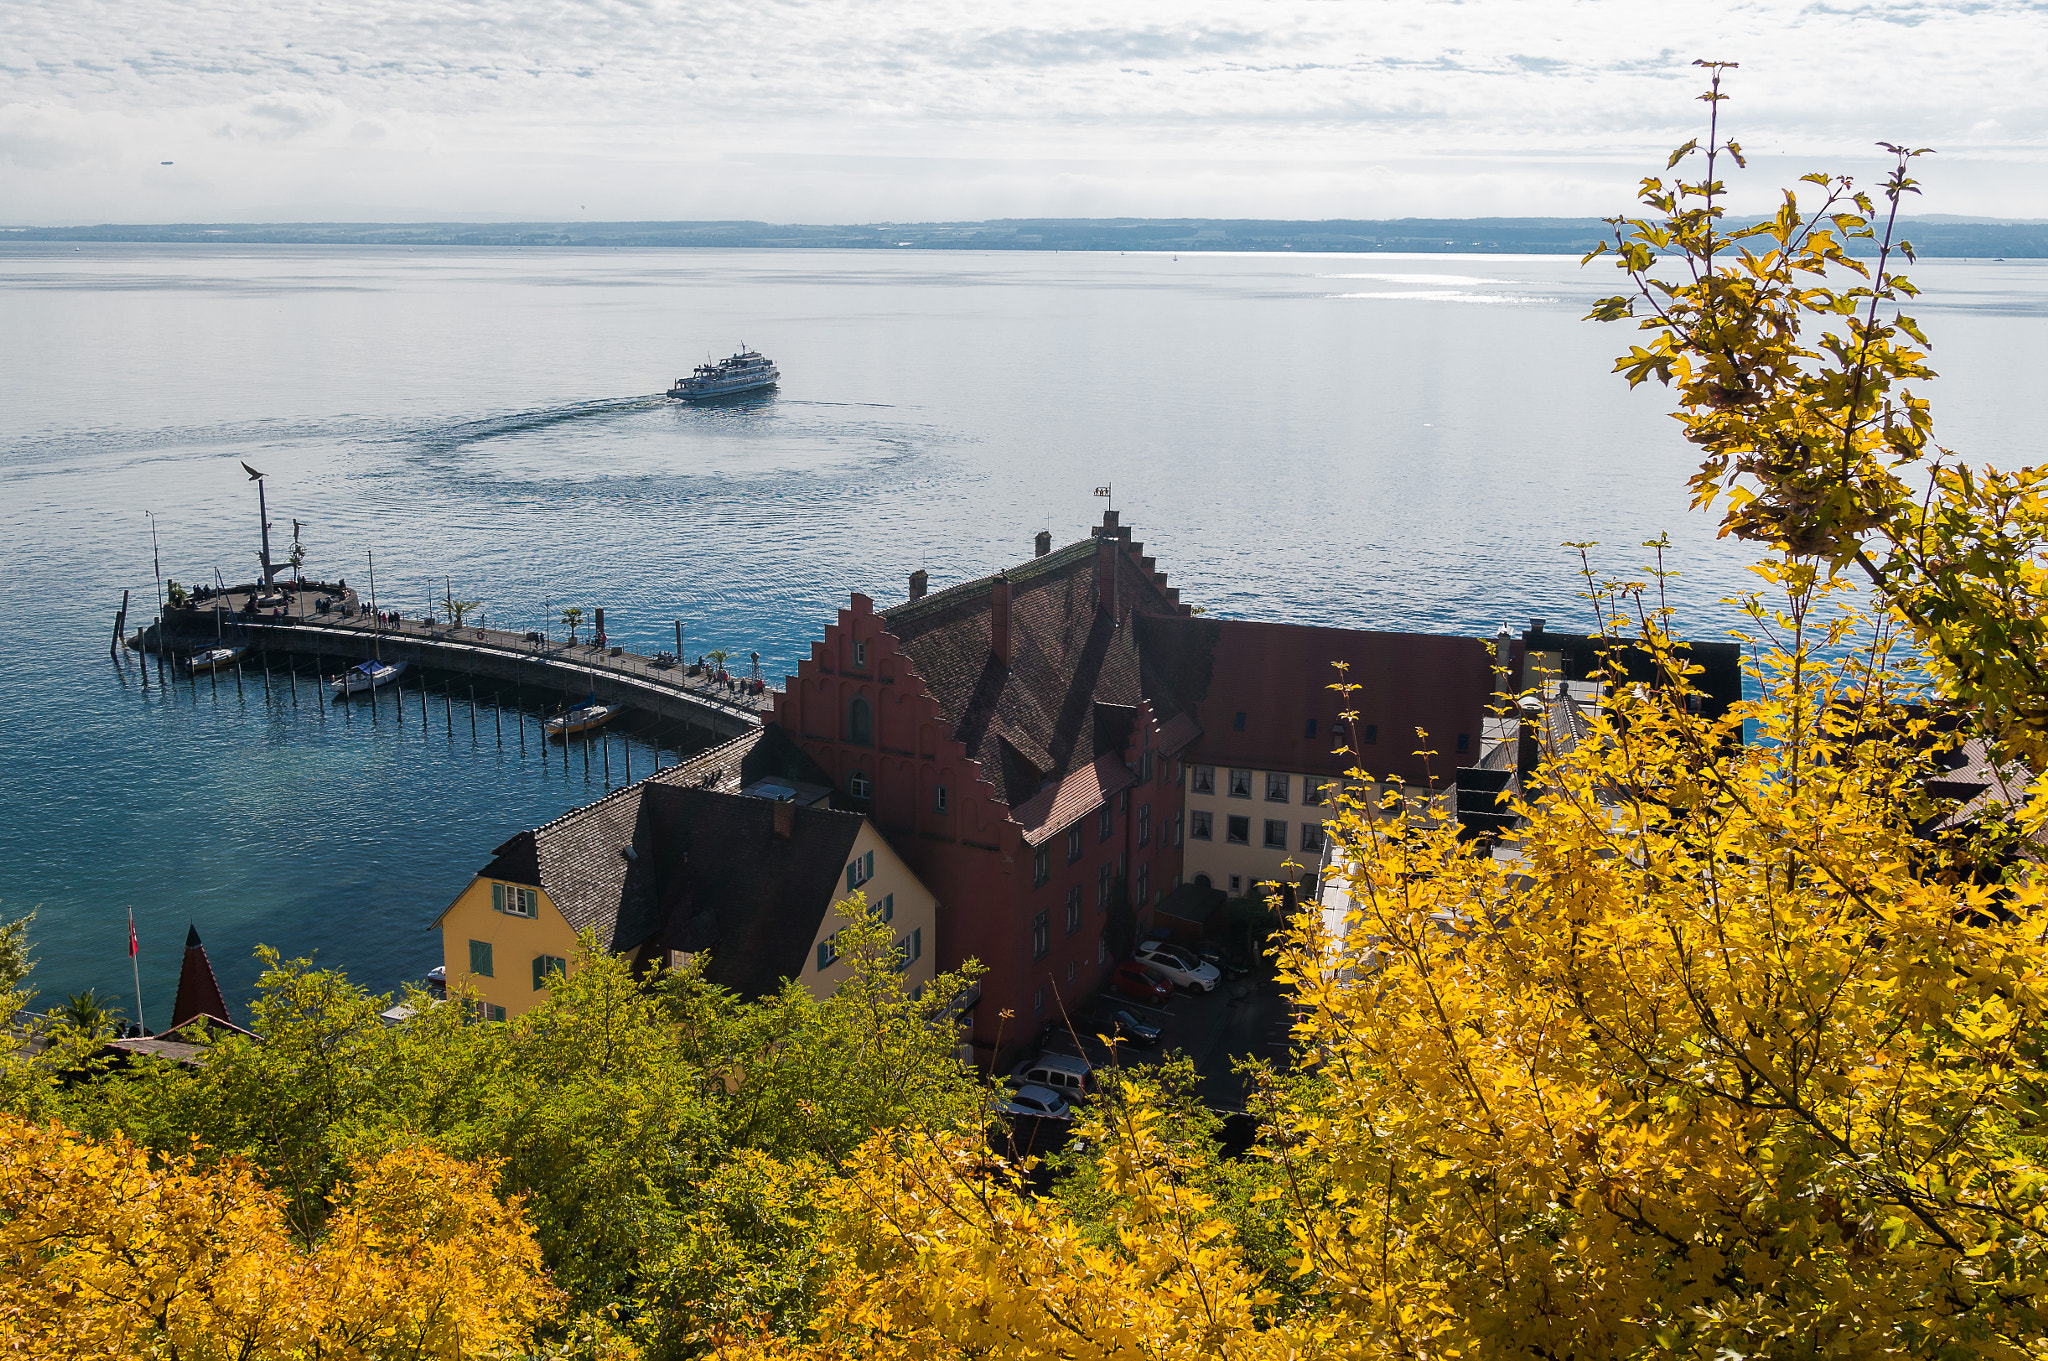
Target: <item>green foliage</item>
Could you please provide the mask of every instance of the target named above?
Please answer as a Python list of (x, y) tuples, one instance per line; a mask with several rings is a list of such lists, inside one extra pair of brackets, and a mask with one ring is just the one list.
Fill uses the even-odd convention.
[(167, 602), (173, 608), (180, 608), (188, 603), (189, 595), (185, 587), (174, 579), (168, 579), (165, 584)]
[(73, 1030), (86, 1037), (96, 1039), (111, 1033), (125, 1017), (119, 1009), (110, 1007), (92, 988), (83, 992), (70, 994), (65, 1003), (53, 1011), (52, 1017), (60, 1026)]
[[(507, 1023), (482, 1022), (473, 999), (406, 994), (412, 1018), (395, 1028), (379, 1019), (390, 1003), (336, 973), (266, 951), (251, 1024), (259, 1039), (191, 1033), (209, 1047), (197, 1071), (146, 1057), (117, 1068), (67, 1051), (68, 1073), (0, 1070), (0, 1093), (19, 1114), (63, 1120), (97, 1138), (120, 1134), (162, 1155), (196, 1153), (203, 1167), (245, 1158), (281, 1196), (287, 1223), (303, 1243), (319, 1238), (355, 1167), (422, 1136), (447, 1155), (496, 1165), (500, 1196), (524, 1198), (524, 1215), (582, 1336), (618, 1332), (655, 1357), (697, 1355), (723, 1337), (794, 1327), (810, 1314), (822, 1276), (818, 1185), (872, 1132), (901, 1123), (977, 1125), (982, 1092), (953, 1056), (954, 1032), (931, 1018), (968, 983), (946, 976), (912, 1000), (896, 967), (892, 933), (855, 898), (840, 943), (853, 975), (831, 998), (815, 999), (798, 986), (752, 1004), (706, 984), (699, 969), (644, 979), (589, 940), (539, 1008)], [(560, 1355), (598, 1353), (565, 1337)]]
[(35, 965), (28, 948), (28, 931), (38, 912), (32, 910), (24, 916), (0, 925), (0, 997), (17, 993)]

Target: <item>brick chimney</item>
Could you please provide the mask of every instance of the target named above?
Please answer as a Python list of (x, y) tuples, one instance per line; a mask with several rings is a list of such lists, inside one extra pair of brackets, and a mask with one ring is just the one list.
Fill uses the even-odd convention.
[(1006, 573), (999, 573), (994, 579), (991, 590), (991, 652), (997, 662), (1006, 669), (1010, 666), (1012, 655), (1012, 632), (1011, 619), (1012, 587)]
[(793, 836), (796, 805), (793, 798), (775, 800), (773, 807), (773, 830), (775, 837), (786, 840)]
[(1042, 557), (1048, 555), (1051, 549), (1052, 536), (1049, 530), (1041, 529), (1037, 534), (1034, 542), (1035, 550), (1034, 557)]
[(1545, 720), (1545, 705), (1534, 696), (1524, 696), (1517, 704), (1518, 726), (1517, 772), (1524, 799), (1534, 798), (1536, 773), (1542, 754), (1541, 728)]
[(928, 573), (923, 568), (911, 573), (909, 579), (909, 599), (914, 600), (921, 599), (926, 595), (928, 587)]

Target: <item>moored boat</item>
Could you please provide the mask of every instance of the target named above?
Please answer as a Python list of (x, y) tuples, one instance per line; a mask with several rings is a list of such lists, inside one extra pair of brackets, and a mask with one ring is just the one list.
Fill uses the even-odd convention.
[(695, 403), (775, 386), (779, 379), (779, 371), (774, 363), (757, 352), (745, 350), (717, 363), (698, 365), (690, 376), (677, 379), (668, 396)]
[(559, 715), (545, 720), (544, 727), (549, 736), (558, 738), (599, 728), (617, 716), (626, 706), (619, 704), (608, 705), (597, 702), (594, 697)]
[(246, 645), (237, 644), (220, 646), (193, 654), (187, 660), (188, 669), (194, 673), (212, 671), (234, 665), (247, 651)]
[(329, 681), (330, 688), (338, 697), (371, 690), (397, 680), (405, 668), (405, 662), (387, 663), (374, 659), (357, 664)]

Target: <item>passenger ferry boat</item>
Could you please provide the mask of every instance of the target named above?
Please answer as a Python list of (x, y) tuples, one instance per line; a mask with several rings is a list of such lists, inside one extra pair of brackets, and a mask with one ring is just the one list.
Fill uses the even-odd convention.
[(716, 363), (698, 365), (690, 376), (677, 379), (667, 396), (687, 401), (704, 401), (775, 386), (779, 379), (779, 372), (774, 363), (757, 352), (747, 350)]

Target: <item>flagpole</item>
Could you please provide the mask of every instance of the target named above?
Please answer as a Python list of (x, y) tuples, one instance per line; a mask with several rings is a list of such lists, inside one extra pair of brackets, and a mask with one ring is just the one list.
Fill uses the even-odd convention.
[(131, 907), (129, 911), (130, 940), (129, 949), (134, 975), (135, 994), (137, 1006), (136, 1022), (145, 1037), (149, 1034), (143, 1019), (143, 1005), (139, 979), (139, 944), (136, 935)]

